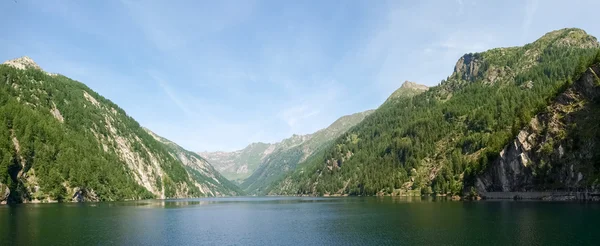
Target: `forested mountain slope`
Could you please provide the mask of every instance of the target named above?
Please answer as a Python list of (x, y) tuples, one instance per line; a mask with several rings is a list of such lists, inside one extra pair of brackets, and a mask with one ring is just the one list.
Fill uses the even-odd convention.
[(314, 133), (300, 136), (296, 135), (281, 142), (276, 144), (274, 149), (268, 156), (264, 157), (258, 169), (240, 185), (247, 193), (252, 194), (265, 195), (265, 190), (272, 182), (277, 180), (289, 172), (294, 171), (299, 163), (305, 160), (314, 153), (321, 149), (327, 147), (330, 142), (363, 120), (374, 111), (371, 110), (341, 117), (329, 126)]
[[(302, 135), (295, 135), (289, 138), (273, 144), (259, 143), (254, 143), (241, 150), (233, 152), (204, 152), (199, 154), (205, 157), (232, 180), (240, 183), (240, 187), (249, 194), (262, 195), (266, 194), (266, 189), (270, 186), (273, 181), (277, 181), (286, 174), (295, 170), (298, 163), (305, 161), (308, 157), (322, 149), (327, 147), (333, 140), (360, 122), (366, 117), (371, 114), (373, 110), (363, 112), (341, 117), (329, 126), (312, 134)], [(387, 99), (385, 103), (391, 102), (405, 98), (409, 98), (428, 90), (427, 86), (421, 85), (413, 82), (405, 81), (401, 87), (397, 90)]]
[(600, 77), (600, 64), (596, 64), (591, 67), (571, 86), (557, 97), (546, 109), (531, 120), (528, 125), (521, 130), (513, 141), (509, 142), (500, 153), (500, 157), (485, 169), (483, 173), (478, 174), (474, 183), (477, 193), (496, 192), (501, 191), (508, 192), (573, 190), (600, 190)]
[[(367, 111), (341, 117), (329, 126), (314, 133), (303, 135), (295, 135), (280, 142), (270, 144), (264, 143), (253, 143), (249, 145), (244, 149), (232, 152), (201, 152), (200, 155), (204, 157), (226, 176), (231, 180), (240, 183), (240, 187), (248, 194), (259, 195), (264, 194), (264, 190), (272, 181), (277, 180), (287, 173), (291, 171), (295, 170), (297, 164), (307, 158), (318, 150), (325, 147), (329, 142), (360, 122), (374, 110)], [(414, 93), (411, 88), (410, 93)]]
[(183, 197), (195, 197), (213, 195), (232, 195), (237, 194), (234, 188), (207, 164), (190, 164), (181, 161), (177, 151), (154, 138), (115, 104), (99, 95), (81, 83), (61, 75), (45, 73), (28, 57), (8, 61), (0, 67), (0, 202), (88, 201)]
[(360, 195), (461, 194), (465, 183), (471, 182), (498, 158), (501, 151), (535, 115), (542, 111), (591, 65), (597, 54), (599, 45), (596, 39), (579, 29), (562, 29), (548, 33), (534, 42), (521, 47), (499, 48), (480, 53), (468, 54), (459, 59), (451, 76), (445, 81), (423, 93), (410, 98), (394, 100), (384, 104), (362, 122), (335, 140), (333, 145), (310, 158), (297, 170), (269, 188), (269, 194), (297, 195), (301, 194), (318, 195)]

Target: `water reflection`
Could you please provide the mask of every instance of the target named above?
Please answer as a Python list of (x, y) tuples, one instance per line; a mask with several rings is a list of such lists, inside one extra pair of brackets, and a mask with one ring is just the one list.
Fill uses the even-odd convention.
[(177, 208), (190, 206), (194, 206), (212, 204), (218, 203), (218, 201), (194, 200), (147, 200), (145, 201), (130, 202), (118, 203), (110, 203), (110, 206), (131, 206), (138, 207), (159, 208)]
[(542, 245), (568, 243), (576, 236), (578, 244), (590, 244), (600, 239), (594, 229), (600, 224), (600, 204), (514, 202), (457, 202), (438, 197), (351, 197), (329, 198), (293, 197), (242, 198), (173, 199), (126, 202), (71, 204), (27, 204), (0, 207), (0, 245), (59, 244), (96, 245), (172, 245), (190, 244), (243, 245), (285, 245), (337, 244), (342, 245), (387, 244), (396, 245), (400, 243), (421, 245), (438, 244), (521, 244), (536, 242)]
[(392, 203), (403, 203), (422, 202), (445, 202), (447, 201), (452, 202), (456, 202), (451, 200), (451, 198), (444, 196), (391, 196), (389, 197), (377, 197), (381, 200), (385, 200), (390, 199)]

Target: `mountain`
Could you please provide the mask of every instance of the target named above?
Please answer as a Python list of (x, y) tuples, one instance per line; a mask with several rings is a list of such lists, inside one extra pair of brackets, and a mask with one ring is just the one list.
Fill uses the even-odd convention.
[(599, 188), (600, 178), (600, 116), (600, 64), (594, 64), (572, 85), (564, 92), (555, 98), (553, 102), (531, 120), (528, 125), (521, 129), (515, 138), (506, 145), (499, 154), (499, 157), (477, 176), (474, 184), (478, 193), (483, 194), (490, 192), (516, 192), (556, 190), (575, 190), (588, 188), (593, 191)]
[(401, 86), (401, 87), (392, 93), (388, 98), (385, 103), (389, 103), (395, 100), (414, 96), (419, 94), (429, 89), (429, 87), (409, 81), (405, 81)]
[(286, 173), (295, 169), (297, 164), (305, 159), (334, 139), (361, 121), (373, 111), (369, 110), (364, 112), (354, 114), (341, 117), (329, 126), (314, 133), (305, 135), (296, 135), (273, 144), (259, 143), (253, 143), (241, 150), (230, 152), (203, 152), (199, 154), (207, 159), (225, 176), (230, 179), (240, 183), (240, 187), (250, 194), (262, 194), (262, 192), (271, 182), (280, 178)]
[(0, 194), (0, 202), (98, 201), (139, 199), (237, 195), (239, 191), (235, 186), (221, 176), (203, 159), (162, 138), (148, 132), (116, 105), (93, 91), (83, 84), (61, 75), (46, 73), (30, 58), (23, 57), (0, 64)]
[[(507, 153), (502, 151), (534, 117), (546, 109), (558, 95), (565, 92), (592, 63), (600, 61), (598, 41), (583, 30), (569, 28), (549, 32), (534, 42), (520, 47), (498, 48), (479, 53), (467, 54), (460, 58), (456, 64), (452, 75), (438, 85), (412, 97), (389, 100), (363, 121), (336, 139), (331, 146), (307, 159), (296, 171), (288, 175), (269, 188), (268, 193), (274, 195), (417, 195), (426, 194), (449, 195), (461, 195), (479, 179), (483, 182), (483, 191), (497, 186), (493, 173), (489, 179), (483, 175), (500, 158)], [(548, 175), (546, 182), (568, 187), (555, 176)], [(598, 173), (598, 166), (585, 164), (592, 177)], [(535, 164), (544, 167), (544, 158), (530, 160), (540, 162)], [(553, 145), (547, 153), (555, 153), (553, 149), (561, 147)], [(584, 148), (579, 145), (570, 145), (574, 148)], [(587, 117), (593, 117), (592, 111)]]
[(258, 143), (253, 143), (241, 150), (230, 152), (216, 151), (218, 152), (199, 152), (198, 154), (209, 160), (212, 165), (224, 176), (229, 180), (240, 183), (254, 172), (264, 158), (270, 154), (277, 146), (276, 144)]
[(175, 143), (169, 140), (159, 136), (147, 128), (143, 129), (158, 141), (166, 145), (170, 155), (175, 157), (182, 163), (189, 174), (194, 180), (199, 181), (196, 185), (203, 194), (210, 196), (224, 196), (222, 195), (231, 196), (240, 195), (244, 193), (238, 187), (223, 176), (206, 160), (196, 153), (186, 150)]
[(264, 195), (267, 187), (273, 182), (281, 178), (287, 173), (296, 169), (297, 165), (312, 155), (328, 145), (333, 140), (363, 120), (374, 111), (371, 110), (341, 117), (329, 126), (314, 133), (302, 136), (296, 135), (284, 140), (276, 145), (273, 152), (266, 156), (257, 170), (240, 185), (247, 193), (252, 194)]

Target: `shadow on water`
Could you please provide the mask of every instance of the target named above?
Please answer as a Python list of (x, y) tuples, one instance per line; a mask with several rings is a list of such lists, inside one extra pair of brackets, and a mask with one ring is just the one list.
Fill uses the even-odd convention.
[(229, 198), (213, 198), (133, 201), (74, 204), (23, 204), (0, 207), (0, 245), (54, 245), (58, 244), (91, 245), (188, 245), (193, 244), (228, 245), (365, 245), (369, 244), (384, 245), (407, 244), (411, 245), (456, 244), (479, 245), (491, 243), (517, 245), (536, 242), (542, 245), (567, 243), (585, 245), (600, 240), (600, 236), (594, 228), (600, 226), (600, 204), (496, 201), (459, 202), (443, 197), (233, 197)]

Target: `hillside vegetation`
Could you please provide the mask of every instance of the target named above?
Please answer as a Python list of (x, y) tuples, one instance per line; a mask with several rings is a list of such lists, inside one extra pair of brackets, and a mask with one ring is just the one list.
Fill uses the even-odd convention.
[(23, 202), (123, 200), (130, 199), (183, 197), (195, 197), (211, 195), (233, 195), (238, 193), (228, 181), (209, 168), (203, 172), (196, 168), (197, 172), (191, 172), (188, 165), (178, 158), (173, 149), (155, 139), (119, 107), (96, 93), (83, 84), (61, 75), (45, 73), (30, 58), (24, 57), (0, 65), (0, 190), (0, 202)]
[(305, 161), (299, 169), (269, 187), (269, 194), (298, 195), (380, 195), (461, 194), (465, 185), (472, 185), (478, 175), (482, 173), (498, 158), (501, 151), (533, 117), (544, 110), (558, 95), (566, 90), (595, 60), (599, 61), (597, 40), (580, 29), (562, 29), (548, 33), (534, 42), (521, 47), (499, 48), (480, 53), (468, 54), (459, 59), (452, 75), (438, 85), (414, 97), (389, 100), (363, 121), (336, 139), (332, 145)]
[(240, 185), (247, 193), (252, 194), (262, 195), (266, 194), (266, 188), (273, 182), (281, 178), (286, 174), (296, 169), (299, 163), (305, 160), (320, 150), (326, 147), (336, 138), (363, 120), (374, 111), (370, 110), (341, 117), (329, 126), (314, 133), (301, 136), (295, 135), (278, 143), (271, 153), (263, 158), (261, 163), (257, 170)]
[[(296, 169), (297, 164), (305, 160), (314, 153), (325, 147), (334, 139), (346, 131), (360, 122), (374, 110), (367, 111), (341, 117), (329, 126), (314, 133), (303, 135), (294, 135), (279, 142), (275, 143), (253, 143), (249, 145), (244, 149), (232, 152), (204, 152), (198, 153), (211, 163), (229, 179), (235, 182), (238, 182), (240, 187), (248, 194), (255, 195), (264, 195), (267, 187), (274, 181), (278, 180), (286, 174)], [(415, 89), (410, 89), (408, 93), (413, 94)]]

